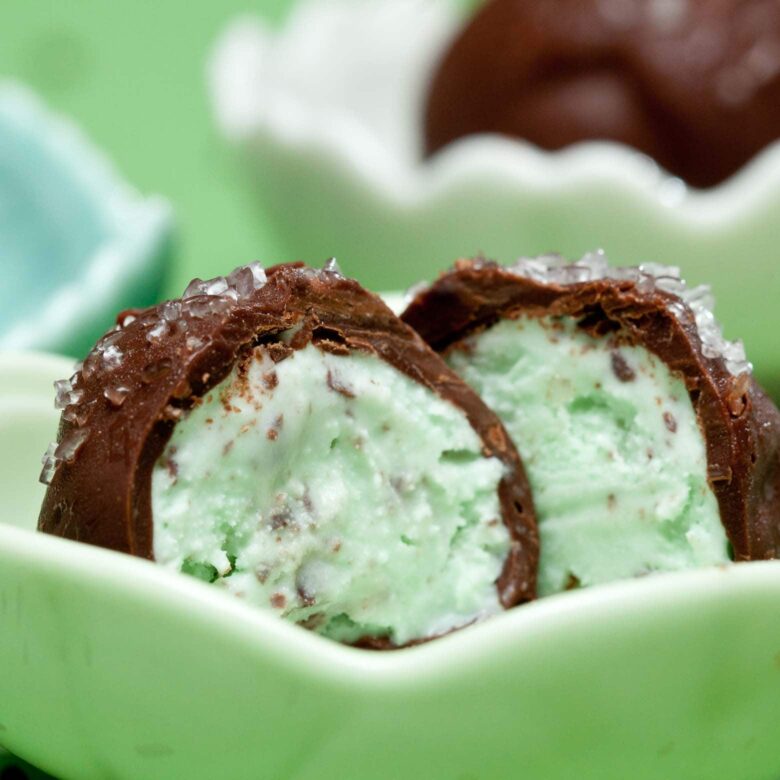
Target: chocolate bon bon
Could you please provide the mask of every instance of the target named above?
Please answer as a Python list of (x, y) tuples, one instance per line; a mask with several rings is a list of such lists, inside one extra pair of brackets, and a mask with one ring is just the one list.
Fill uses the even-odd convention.
[(415, 297), (403, 316), (503, 420), (522, 456), (533, 492), (540, 532), (539, 594), (545, 595), (569, 588), (697, 566), (779, 557), (780, 546), (780, 413), (754, 380), (741, 344), (724, 340), (712, 313), (713, 302), (706, 287), (688, 289), (676, 269), (657, 265), (634, 268), (610, 268), (600, 252), (570, 264), (555, 256), (525, 259), (509, 267), (482, 260), (462, 261)]
[(636, 148), (654, 158), (662, 167), (697, 187), (712, 187), (728, 178), (780, 136), (780, 5), (770, 0), (521, 0), (491, 0), (474, 17), (445, 54), (432, 81), (425, 113), (425, 144), (429, 154), (465, 135), (488, 132), (521, 138), (552, 151), (585, 140), (610, 140)]
[(49, 484), (38, 523), (41, 531), (135, 555), (195, 576), (333, 639), (373, 647), (393, 647), (425, 640), (478, 620), (534, 597), (538, 544), (533, 505), (521, 462), (500, 421), (424, 342), (380, 301), (329, 264), (319, 271), (295, 263), (264, 270), (256, 265), (238, 268), (229, 277), (191, 283), (183, 297), (150, 309), (123, 312), (69, 380), (58, 383), (58, 406), (63, 409), (59, 438), (47, 454), (42, 479)]

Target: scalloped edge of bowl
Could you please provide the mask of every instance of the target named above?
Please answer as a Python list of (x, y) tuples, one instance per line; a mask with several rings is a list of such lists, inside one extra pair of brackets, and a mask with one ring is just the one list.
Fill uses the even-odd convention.
[(122, 294), (143, 279), (159, 287), (162, 281), (165, 261), (172, 237), (173, 225), (172, 207), (162, 196), (143, 196), (124, 179), (105, 153), (98, 148), (74, 121), (48, 108), (34, 92), (16, 81), (2, 79), (0, 83), (0, 121), (15, 125), (28, 135), (76, 186), (85, 192), (108, 229), (109, 237), (84, 261), (78, 276), (46, 294), (35, 313), (21, 318), (0, 336), (0, 349), (33, 349), (70, 352), (80, 349), (95, 336), (93, 331), (105, 320), (113, 315), (122, 303), (130, 304)]
[(660, 574), (601, 585), (539, 599), (432, 642), (395, 652), (379, 653), (340, 645), (245, 603), (192, 578), (169, 571), (147, 560), (0, 523), (0, 560), (7, 556), (30, 567), (43, 566), (48, 572), (93, 583), (103, 591), (121, 594), (134, 604), (146, 603), (152, 609), (208, 623), (223, 636), (232, 636), (242, 647), (255, 648), (285, 667), (301, 665), (308, 673), (346, 685), (367, 686), (414, 686), (424, 676), (445, 676), (462, 671), (463, 664), (489, 664), (492, 655), (509, 646), (538, 641), (545, 633), (566, 630), (568, 626), (646, 611), (654, 614), (672, 609), (696, 608), (696, 604), (715, 603), (725, 596), (748, 599), (751, 593), (770, 591), (780, 596), (780, 561), (761, 561)]
[[(301, 628), (196, 579), (173, 572), (145, 559), (45, 534), (19, 523), (15, 527), (0, 520), (0, 563), (4, 557), (33, 567), (42, 566), (46, 571), (99, 583), (101, 589), (123, 594), (135, 603), (146, 601), (154, 608), (173, 614), (180, 611), (194, 620), (206, 620), (245, 647), (257, 647), (283, 665), (302, 664), (309, 672), (350, 685), (415, 685), (422, 675), (445, 676), (464, 663), (489, 663), (491, 655), (510, 644), (535, 641), (543, 632), (564, 630), (568, 624), (614, 615), (616, 609), (632, 615), (641, 607), (656, 613), (682, 601), (715, 603), (727, 592), (734, 597), (768, 589), (780, 595), (780, 561), (762, 561), (669, 572), (631, 580), (623, 580), (549, 596), (502, 613), (480, 623), (427, 643), (391, 653), (378, 653), (345, 646)], [(0, 393), (0, 412), (12, 413), (15, 405), (51, 416), (51, 378), (67, 373), (70, 361), (61, 356), (37, 352), (16, 353), (0, 351), (0, 368), (8, 380)]]
[(621, 614), (635, 614), (642, 609), (655, 613), (672, 608), (694, 607), (697, 602), (715, 603), (727, 593), (736, 599), (767, 588), (780, 595), (780, 561), (761, 561), (658, 574), (648, 577), (610, 583), (539, 599), (432, 642), (394, 652), (380, 653), (343, 646), (245, 603), (195, 579), (165, 569), (147, 560), (0, 523), (0, 561), (4, 555), (33, 567), (40, 566), (66, 577), (77, 577), (124, 596), (134, 603), (146, 602), (153, 609), (172, 614), (180, 613), (211, 624), (222, 635), (230, 635), (245, 648), (255, 646), (284, 666), (300, 664), (307, 672), (345, 684), (379, 686), (386, 684), (413, 686), (423, 675), (445, 676), (456, 671), (446, 667), (490, 662), (491, 653), (500, 653), (504, 647), (536, 640), (546, 632), (564, 630), (568, 626)]

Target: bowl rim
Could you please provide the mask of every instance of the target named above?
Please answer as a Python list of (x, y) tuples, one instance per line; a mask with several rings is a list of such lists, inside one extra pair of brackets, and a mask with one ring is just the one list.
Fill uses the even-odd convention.
[(464, 666), (479, 666), (510, 645), (514, 648), (575, 630), (577, 626), (603, 621), (606, 626), (629, 615), (637, 616), (703, 609), (726, 598), (750, 602), (757, 594), (769, 592), (780, 597), (780, 561), (757, 561), (658, 574), (643, 578), (615, 582), (547, 597), (513, 609), (429, 643), (392, 652), (376, 652), (345, 646), (289, 623), (203, 583), (140, 558), (0, 523), (0, 561), (5, 556), (34, 570), (43, 566), (49, 575), (86, 584), (172, 617), (203, 623), (252, 652), (276, 659), (280, 664), (302, 666), (311, 676), (355, 688), (413, 687), (425, 679), (461, 674)]
[[(532, 643), (599, 619), (608, 623), (628, 614), (655, 614), (714, 605), (724, 598), (744, 598), (747, 604), (753, 595), (767, 591), (780, 597), (780, 561), (755, 561), (656, 574), (553, 595), (510, 610), (432, 642), (394, 652), (380, 653), (345, 646), (299, 627), (202, 582), (137, 557), (45, 534), (28, 528), (6, 524), (0, 518), (0, 558), (24, 563), (26, 571), (41, 569), (64, 580), (99, 585), (100, 590), (190, 621), (205, 621), (250, 651), (275, 658), (281, 664), (300, 664), (318, 678), (360, 688), (419, 685), (421, 680), (461, 673), (464, 664), (478, 667), (508, 644)], [(15, 409), (52, 418), (50, 379), (67, 371), (69, 358), (45, 353), (0, 351), (0, 367), (8, 380), (0, 393), (0, 414), (13, 415)], [(26, 385), (23, 393), (14, 388), (15, 382)]]

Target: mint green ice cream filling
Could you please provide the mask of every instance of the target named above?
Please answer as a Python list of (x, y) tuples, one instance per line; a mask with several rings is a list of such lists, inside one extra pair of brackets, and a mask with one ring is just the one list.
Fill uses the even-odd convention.
[(531, 485), (540, 531), (539, 595), (549, 595), (569, 588), (729, 561), (728, 546), (716, 499), (708, 484), (705, 442), (683, 381), (653, 354), (639, 346), (618, 345), (610, 337), (594, 338), (578, 328), (572, 318), (523, 318), (503, 321), (465, 341), (464, 349), (454, 348), (448, 356), (449, 365), (478, 392), (486, 403), (500, 416), (520, 452)]
[(444, 633), (501, 611), (496, 584), (511, 544), (502, 520), (497, 490), (505, 468), (498, 459), (483, 457), (481, 443), (462, 411), (376, 357), (361, 353), (338, 357), (310, 345), (275, 364), (260, 346), (177, 425), (151, 476), (155, 559), (165, 566), (191, 574), (334, 639), (351, 643), (365, 636), (386, 637), (397, 644)]

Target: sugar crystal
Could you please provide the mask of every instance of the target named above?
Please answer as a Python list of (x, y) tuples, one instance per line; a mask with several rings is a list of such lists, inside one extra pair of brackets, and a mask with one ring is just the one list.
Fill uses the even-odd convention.
[(38, 480), (43, 484), (50, 485), (55, 474), (60, 462), (55, 455), (58, 446), (56, 442), (51, 442), (41, 459), (43, 467)]
[(746, 360), (741, 342), (730, 342), (724, 339), (720, 327), (713, 314), (714, 299), (709, 288), (704, 285), (688, 288), (677, 267), (648, 262), (637, 267), (610, 268), (604, 252), (600, 250), (584, 255), (580, 261), (572, 263), (558, 255), (550, 254), (532, 258), (523, 257), (507, 267), (509, 271), (523, 277), (544, 283), (568, 285), (607, 278), (633, 281), (637, 291), (643, 294), (650, 294), (657, 290), (676, 296), (679, 300), (668, 303), (667, 308), (682, 323), (689, 324), (692, 316), (695, 322), (704, 356), (711, 359), (722, 358), (728, 371), (736, 376), (752, 370), (751, 364)]
[(86, 423), (88, 421), (91, 409), (90, 405), (73, 405), (67, 407), (63, 412), (63, 418), (69, 422), (73, 423), (79, 427), (83, 427)]
[(72, 429), (65, 435), (56, 448), (54, 454), (55, 458), (66, 463), (72, 463), (75, 459), (77, 453), (88, 437), (88, 433), (87, 429), (82, 428), (80, 429)]
[(113, 345), (102, 351), (102, 358), (104, 366), (108, 370), (113, 370), (121, 365), (123, 357), (123, 352), (116, 346)]
[(130, 393), (130, 388), (120, 385), (118, 386), (107, 386), (103, 392), (104, 397), (108, 400), (112, 407), (118, 408), (122, 406), (124, 402)]
[(220, 295), (224, 293), (228, 290), (228, 284), (226, 278), (222, 276), (219, 276), (205, 282), (204, 293), (207, 295)]
[(322, 270), (326, 273), (328, 273), (343, 277), (343, 274), (339, 265), (335, 257), (330, 257), (325, 263)]
[(55, 409), (64, 409), (70, 402), (69, 397), (72, 387), (70, 380), (64, 379), (54, 381), (55, 397)]
[(186, 300), (193, 297), (207, 294), (206, 289), (208, 284), (199, 278), (194, 278), (188, 285), (183, 292), (182, 299)]
[(180, 301), (170, 301), (170, 300), (161, 305), (160, 311), (163, 319), (167, 322), (175, 322), (181, 317), (182, 309)]
[(256, 262), (249, 265), (237, 268), (226, 278), (231, 291), (235, 291), (236, 296), (240, 299), (248, 297), (256, 291), (264, 286), (267, 280), (265, 272), (259, 263)]
[(150, 343), (160, 342), (170, 331), (171, 327), (168, 320), (164, 319), (160, 319), (146, 334), (146, 340)]

